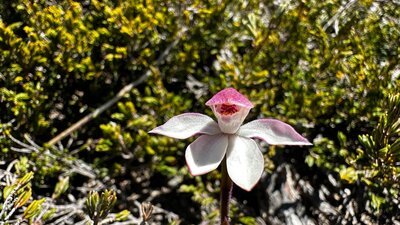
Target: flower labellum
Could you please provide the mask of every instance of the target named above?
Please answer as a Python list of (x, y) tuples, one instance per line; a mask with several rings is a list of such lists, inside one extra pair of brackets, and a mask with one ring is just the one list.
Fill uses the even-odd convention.
[(187, 148), (185, 154), (186, 162), (190, 172), (194, 176), (204, 174), (216, 169), (226, 156), (227, 172), (234, 183), (243, 189), (249, 191), (253, 188), (260, 178), (264, 169), (264, 159), (258, 145), (252, 138), (257, 138), (266, 142), (271, 145), (312, 145), (289, 125), (276, 119), (260, 119), (252, 121), (243, 125), (242, 124), (253, 105), (248, 99), (233, 88), (226, 88), (215, 95), (205, 103), (212, 109), (217, 119), (218, 123), (208, 116), (197, 113), (185, 113), (171, 118), (164, 124), (151, 130), (149, 133), (159, 134), (174, 138), (183, 139), (199, 134), (201, 135), (192, 143)]
[(242, 123), (248, 114), (253, 105), (248, 99), (232, 88), (228, 88), (221, 91), (215, 95), (208, 101), (206, 103), (207, 106), (211, 107), (214, 113), (218, 120), (218, 124), (220, 128), (223, 133), (232, 134), (236, 133)]

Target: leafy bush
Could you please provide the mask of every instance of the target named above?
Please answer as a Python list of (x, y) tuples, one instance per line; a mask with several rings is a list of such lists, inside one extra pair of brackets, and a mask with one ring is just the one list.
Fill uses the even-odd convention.
[[(255, 224), (259, 223), (286, 224), (288, 219), (283, 208), (272, 211), (271, 193), (280, 181), (287, 186), (292, 172), (295, 189), (300, 190), (298, 202), (308, 210), (294, 213), (300, 218), (310, 218), (316, 224), (324, 223), (324, 216), (335, 223), (393, 223), (398, 220), (399, 134), (399, 67), (400, 13), (395, 2), (389, 1), (323, 1), (260, 2), (256, 1), (170, 1), (166, 0), (126, 1), (41, 1), (4, 1), (0, 6), (0, 184), (3, 191), (0, 221), (11, 224), (21, 220), (78, 223), (91, 218), (78, 216), (87, 213), (85, 203), (88, 196), (107, 188), (115, 190), (118, 199), (108, 219), (123, 211), (123, 219), (140, 223), (138, 202), (150, 201), (155, 205), (153, 221), (157, 223), (183, 224), (205, 222), (216, 223), (218, 216), (217, 206), (219, 173), (215, 171), (205, 176), (193, 178), (189, 175), (184, 162), (184, 149), (192, 140), (179, 141), (148, 135), (148, 131), (173, 116), (188, 111), (212, 113), (204, 104), (214, 93), (227, 86), (235, 87), (256, 105), (248, 117), (274, 117), (289, 123), (315, 144), (310, 148), (298, 148), (264, 147), (267, 173), (252, 193), (234, 192), (235, 206), (232, 210), (232, 221), (241, 224)], [(121, 96), (116, 104), (91, 118), (68, 137), (53, 145), (47, 144), (52, 138), (120, 93), (129, 83), (131, 88)], [(32, 171), (29, 185), (21, 189), (14, 186)], [(18, 206), (6, 202), (9, 190), (16, 190), (12, 201), (19, 201)], [(321, 201), (341, 213), (326, 213)], [(314, 189), (313, 194), (302, 189), (302, 183), (309, 183)], [(338, 197), (314, 198), (321, 191)], [(276, 175), (285, 172), (286, 181), (273, 180)], [(132, 213), (128, 217), (124, 208)]]

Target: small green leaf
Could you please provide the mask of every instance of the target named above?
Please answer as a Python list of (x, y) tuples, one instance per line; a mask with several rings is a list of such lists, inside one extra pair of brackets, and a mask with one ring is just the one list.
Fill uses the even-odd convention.
[(32, 201), (28, 206), (25, 211), (24, 210), (23, 216), (25, 219), (29, 219), (37, 215), (41, 212), (42, 208), (43, 201), (44, 203), (45, 201), (44, 197), (43, 199), (37, 200)]
[(347, 137), (345, 136), (343, 132), (339, 131), (337, 135), (337, 137), (340, 143), (340, 145), (342, 148), (345, 147), (347, 141)]
[(32, 192), (31, 188), (27, 188), (29, 189), (23, 192), (23, 193), (18, 196), (18, 200), (15, 202), (14, 207), (19, 208), (26, 204), (30, 197), (32, 196)]
[(385, 198), (384, 198), (373, 193), (371, 193), (371, 197), (372, 203), (371, 201), (371, 206), (376, 209), (379, 210), (382, 204), (385, 203)]
[(26, 93), (19, 93), (15, 96), (15, 100), (18, 101), (24, 101), (29, 100), (29, 95)]
[(18, 180), (17, 184), (21, 185), (22, 186), (29, 182), (33, 177), (34, 173), (32, 172), (28, 172), (30, 173), (25, 174), (23, 177)]
[(115, 220), (118, 221), (123, 221), (127, 219), (129, 217), (130, 213), (128, 210), (124, 210), (120, 212), (115, 215)]
[(350, 183), (354, 183), (358, 178), (356, 170), (352, 167), (346, 167), (348, 168), (341, 169), (339, 173), (341, 179), (346, 181)]
[(53, 193), (52, 198), (55, 199), (57, 198), (67, 190), (69, 186), (69, 177), (61, 177), (58, 183), (56, 184), (55, 189)]
[(17, 186), (15, 183), (14, 185), (10, 185), (5, 187), (3, 190), (3, 194), (4, 200), (6, 199)]

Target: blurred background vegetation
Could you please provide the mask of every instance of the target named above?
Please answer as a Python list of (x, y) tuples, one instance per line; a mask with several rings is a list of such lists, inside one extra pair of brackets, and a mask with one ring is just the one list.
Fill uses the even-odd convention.
[[(200, 177), (191, 177), (185, 165), (184, 149), (194, 139), (179, 141), (165, 137), (148, 135), (148, 131), (175, 115), (185, 112), (213, 113), (203, 104), (216, 92), (226, 87), (235, 87), (256, 105), (247, 119), (273, 117), (289, 123), (313, 143), (312, 147), (263, 146), (267, 169), (259, 183), (251, 192), (233, 189), (232, 224), (399, 224), (400, 134), (400, 4), (397, 0), (259, 1), (251, 0), (229, 1), (207, 0), (102, 0), (33, 0), (0, 0), (0, 10), (0, 224), (19, 224), (26, 220), (31, 224), (110, 224), (137, 224), (147, 221), (152, 224), (216, 224), (218, 219), (219, 172), (215, 171)], [(117, 95), (122, 88), (130, 84), (129, 88), (115, 104), (54, 145), (47, 144), (55, 136)]]

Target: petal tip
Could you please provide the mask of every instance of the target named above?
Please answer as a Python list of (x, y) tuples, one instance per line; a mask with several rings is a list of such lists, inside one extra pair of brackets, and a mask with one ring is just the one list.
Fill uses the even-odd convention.
[(309, 146), (313, 145), (309, 140), (302, 136), (300, 136), (299, 139), (294, 145), (298, 145)]
[(189, 165), (187, 164), (189, 163), (186, 163), (188, 168), (188, 170), (190, 174), (190, 175), (194, 177), (194, 176), (198, 176), (206, 174), (208, 172), (201, 173), (197, 172), (197, 173), (193, 171)]
[(194, 176), (198, 176), (206, 174), (211, 171), (194, 171), (193, 168), (191, 168), (187, 160), (186, 161), (186, 165), (190, 174), (190, 175), (194, 177)]
[(153, 134), (157, 133), (156, 132), (156, 129), (158, 128), (153, 128), (152, 130), (148, 131), (148, 133)]
[(313, 143), (309, 142), (306, 138), (305, 140), (306, 142), (302, 145), (309, 146), (313, 146)]
[(238, 185), (240, 184), (235, 183), (238, 187), (248, 192), (251, 192), (256, 186), (259, 182), (261, 178), (257, 181), (257, 182), (250, 186)]
[(159, 130), (158, 132), (159, 128), (160, 127), (156, 127), (147, 132), (149, 134), (159, 134)]
[(250, 187), (239, 187), (248, 192), (251, 192), (257, 184), (258, 182), (257, 183)]

